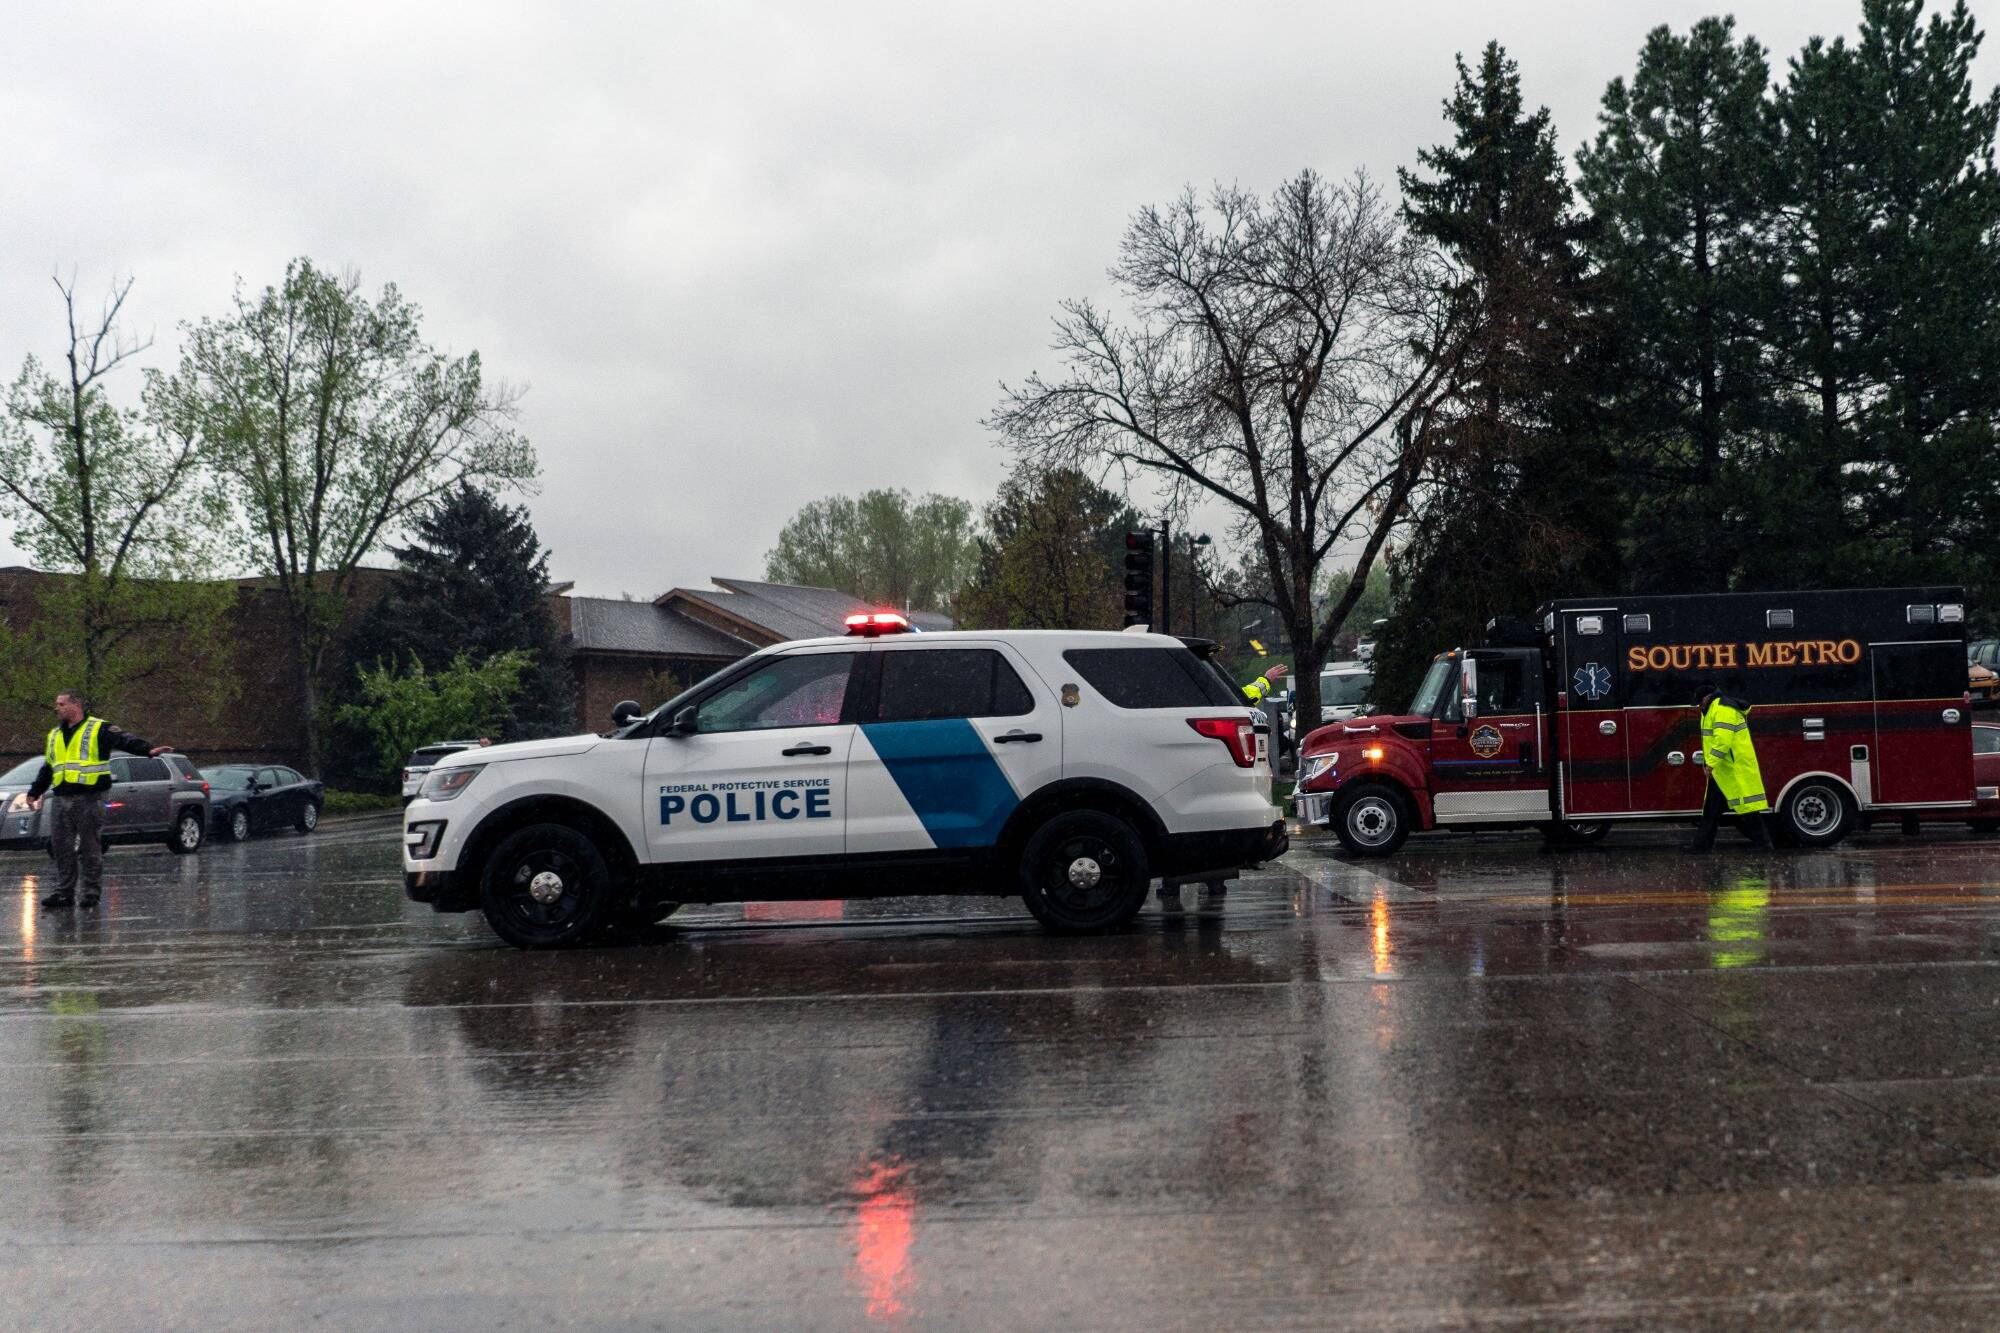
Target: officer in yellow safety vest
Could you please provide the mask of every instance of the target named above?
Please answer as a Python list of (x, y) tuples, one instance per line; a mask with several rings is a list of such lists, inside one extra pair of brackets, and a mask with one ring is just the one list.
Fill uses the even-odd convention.
[(58, 725), (47, 734), (44, 763), (27, 793), (30, 808), (41, 810), (45, 792), (53, 802), (49, 822), (51, 849), (57, 868), (57, 889), (40, 901), (44, 908), (59, 909), (74, 906), (80, 870), (83, 887), (80, 905), (87, 909), (98, 906), (102, 882), (103, 794), (112, 784), (107, 756), (113, 751), (154, 756), (170, 752), (171, 746), (156, 746), (85, 714), (81, 692), (66, 689), (58, 693), (54, 702)]
[(1708, 688), (1701, 695), (1696, 708), (1700, 717), (1701, 757), (1710, 779), (1696, 836), (1687, 850), (1704, 854), (1712, 848), (1719, 820), (1725, 813), (1739, 818), (1744, 832), (1756, 846), (1767, 849), (1772, 847), (1764, 815), (1769, 807), (1748, 721), (1749, 705)]
[(1271, 666), (1259, 677), (1242, 687), (1244, 695), (1252, 705), (1261, 705), (1263, 701), (1274, 689), (1277, 683), (1284, 678), (1288, 670), (1284, 664), (1280, 663)]

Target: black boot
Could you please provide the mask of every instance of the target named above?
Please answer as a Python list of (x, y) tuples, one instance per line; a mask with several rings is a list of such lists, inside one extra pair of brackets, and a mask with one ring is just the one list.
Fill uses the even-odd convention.
[(79, 910), (96, 910), (99, 904), (100, 897), (96, 894), (85, 894), (78, 902)]
[(43, 897), (40, 901), (42, 908), (50, 910), (65, 910), (73, 907), (73, 898), (68, 894), (58, 891)]

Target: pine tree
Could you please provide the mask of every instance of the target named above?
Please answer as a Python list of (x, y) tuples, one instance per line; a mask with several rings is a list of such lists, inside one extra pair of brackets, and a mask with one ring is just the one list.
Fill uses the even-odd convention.
[(1579, 153), (1580, 190), (1596, 217), (1590, 247), (1610, 282), (1619, 325), (1613, 427), (1632, 477), (1628, 584), (1640, 591), (1723, 590), (1757, 531), (1744, 474), (1775, 414), (1761, 354), (1761, 321), (1770, 275), (1768, 252), (1773, 174), (1766, 55), (1754, 38), (1735, 39), (1733, 19), (1701, 19), (1685, 37), (1661, 27), (1648, 34), (1632, 81), (1613, 80), (1603, 97), (1598, 138)]
[(549, 589), (548, 560), (525, 509), (507, 506), (477, 487), (461, 486), (446, 493), (416, 524), (411, 544), (394, 549), (399, 567), (394, 587), (357, 630), (350, 647), (350, 658), (362, 664), (378, 661), (440, 669), (462, 655), (479, 662), (508, 650), (525, 649), (533, 656), (503, 731), (505, 739), (523, 739), (575, 731), (575, 694), (561, 633), (545, 601)]
[(1471, 340), (1454, 385), (1454, 418), (1425, 519), (1391, 563), (1401, 608), (1377, 649), (1377, 679), (1389, 696), (1402, 699), (1433, 653), (1449, 643), (1475, 641), (1488, 619), (1505, 612), (1526, 613), (1547, 596), (1593, 590), (1617, 580), (1617, 537), (1611, 460), (1595, 439), (1590, 420), (1593, 383), (1603, 356), (1593, 285), (1581, 247), (1588, 224), (1576, 213), (1548, 110), (1524, 107), (1518, 68), (1497, 42), (1490, 42), (1474, 71), (1458, 60), (1456, 89), (1443, 106), (1454, 140), (1418, 154), (1427, 176), (1403, 170), (1404, 214), (1413, 232), (1436, 240), (1450, 261), (1459, 299), (1475, 312)]
[(2000, 178), (1993, 159), (2000, 93), (1974, 98), (1970, 70), (1982, 39), (1963, 2), (1924, 23), (1922, 0), (1867, 0), (1854, 56), (1869, 124), (1864, 189), (1873, 238), (1859, 300), (1878, 325), (1871, 349), (1882, 392), (1867, 395), (1856, 414), (1860, 443), (1851, 504), (1882, 576), (1954, 577), (1971, 556), (1991, 578), (1993, 536), (2000, 509), (2000, 459), (1995, 437), (2000, 404)]

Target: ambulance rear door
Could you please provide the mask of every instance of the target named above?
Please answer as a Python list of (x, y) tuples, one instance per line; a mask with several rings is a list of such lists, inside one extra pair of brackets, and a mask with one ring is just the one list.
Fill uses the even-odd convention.
[(1871, 772), (1874, 805), (1906, 806), (1969, 803), (1974, 797), (1970, 707), (1965, 701), (1966, 659), (1962, 642), (1956, 640), (1874, 643), (1868, 644), (1874, 700), (1875, 747)]

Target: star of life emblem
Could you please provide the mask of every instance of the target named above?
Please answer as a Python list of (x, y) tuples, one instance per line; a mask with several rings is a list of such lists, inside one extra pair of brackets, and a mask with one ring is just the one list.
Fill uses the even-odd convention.
[(1577, 693), (1584, 698), (1593, 702), (1611, 693), (1612, 681), (1609, 671), (1593, 661), (1577, 669), (1573, 675), (1574, 686)]

